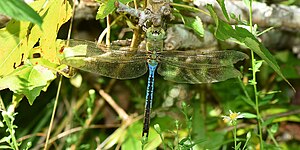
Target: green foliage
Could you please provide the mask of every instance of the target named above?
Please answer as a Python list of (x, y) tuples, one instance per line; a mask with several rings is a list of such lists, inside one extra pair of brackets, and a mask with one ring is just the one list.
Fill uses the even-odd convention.
[[(42, 25), (43, 31), (37, 26), (27, 22), (12, 20), (8, 23), (6, 27), (0, 30), (0, 42), (3, 46), (1, 50), (0, 63), (1, 70), (0, 71), (0, 76), (4, 76), (1, 80), (1, 89), (9, 88), (11, 90), (20, 95), (25, 95), (28, 99), (31, 105), (35, 99), (39, 94), (42, 89), (45, 89), (55, 77), (56, 72), (52, 72), (46, 68), (54, 69), (54, 68), (58, 62), (58, 57), (56, 51), (56, 43), (55, 43), (59, 27), (70, 18), (70, 5), (69, 5), (63, 1), (51, 1), (45, 7), (44, 5), (45, 1), (41, 0), (31, 4), (32, 8), (38, 10), (44, 7), (39, 13), (44, 18), (44, 24)], [(26, 60), (29, 56), (29, 54), (33, 54), (31, 51), (35, 50), (40, 48), (40, 55), (44, 57), (40, 60), (32, 59), (33, 63)], [(40, 46), (33, 49), (37, 42), (39, 42)], [(34, 66), (38, 64), (45, 66)]]
[(297, 66), (299, 66), (300, 64), (299, 59), (295, 58), (295, 56), (289, 52), (287, 51), (282, 51), (284, 52), (280, 52), (276, 53), (275, 58), (282, 63), (285, 64), (282, 68), (282, 71), (285, 77), (289, 79), (298, 79), (300, 76), (300, 75), (297, 70)]
[(252, 119), (250, 118), (255, 118), (258, 117), (254, 114), (250, 113), (242, 113), (242, 114), (244, 117), (245, 118)]
[[(171, 83), (157, 76), (155, 86), (155, 99), (153, 108), (149, 138), (141, 137), (142, 125), (142, 115), (144, 111), (144, 96), (146, 84), (146, 76), (138, 79), (122, 81), (100, 77), (80, 72), (77, 79), (63, 80), (62, 85), (61, 95), (57, 97), (58, 107), (49, 142), (49, 149), (54, 148), (53, 144), (62, 149), (69, 149), (73, 147), (84, 149), (94, 149), (98, 148), (107, 149), (176, 149), (234, 149), (238, 150), (255, 149), (262, 145), (264, 149), (278, 149), (282, 147), (290, 149), (299, 147), (299, 143), (295, 141), (277, 141), (284, 132), (280, 130), (287, 123), (291, 122), (300, 125), (299, 106), (290, 104), (292, 91), (282, 84), (281, 80), (292, 79), (298, 81), (300, 77), (298, 68), (300, 61), (289, 51), (277, 52), (273, 55), (257, 38), (256, 30), (252, 29), (250, 21), (241, 20), (238, 14), (228, 14), (223, 0), (217, 0), (227, 21), (220, 19), (210, 4), (207, 7), (216, 24), (215, 33), (216, 38), (223, 41), (230, 40), (256, 53), (262, 60), (256, 60), (252, 54), (250, 62), (252, 67), (243, 69), (243, 79), (233, 79), (210, 85), (186, 85)], [(1, 109), (0, 134), (5, 136), (0, 138), (0, 148), (28, 149), (32, 147), (37, 149), (41, 148), (40, 142), (49, 127), (48, 123), (53, 109), (53, 101), (57, 86), (57, 82), (53, 82), (56, 77), (57, 71), (63, 73), (66, 66), (59, 64), (61, 59), (67, 56), (78, 55), (73, 53), (75, 48), (81, 54), (85, 54), (89, 50), (81, 45), (68, 49), (64, 40), (56, 40), (59, 28), (70, 18), (72, 9), (69, 4), (62, 1), (49, 1), (43, 10), (44, 1), (37, 1), (31, 4), (32, 8), (38, 12), (43, 18), (42, 30), (37, 25), (26, 22), (13, 20), (4, 28), (0, 30), (0, 42), (2, 46), (0, 60), (0, 103)], [(202, 22), (200, 17), (185, 16), (184, 11), (201, 12), (195, 8), (182, 1), (173, 1), (174, 8), (173, 15), (186, 26), (194, 30), (199, 37), (205, 36)], [(111, 19), (116, 18), (114, 0), (110, 0), (102, 2), (97, 14), (97, 19), (103, 19), (111, 13)], [(99, 89), (105, 89), (116, 103), (118, 109), (107, 105), (106, 97), (98, 94)], [(273, 74), (271, 68), (280, 76), (271, 81), (261, 81), (259, 74), (265, 73), (269, 79)], [(116, 22), (110, 32), (112, 36), (117, 36), (124, 23)], [(13, 103), (19, 115), (15, 118), (16, 113), (7, 113), (4, 108)], [(123, 19), (135, 26), (135, 20), (124, 15)], [(129, 116), (125, 119), (115, 112), (122, 110)], [(251, 9), (252, 0), (244, 0), (247, 7)], [(232, 25), (228, 23), (232, 19), (237, 21), (238, 25)], [(27, 97), (30, 107), (22, 100), (23, 96)], [(35, 53), (41, 54), (41, 58), (33, 58)], [(233, 123), (230, 124), (223, 121), (222, 116)], [(266, 64), (272, 67), (263, 73)], [(224, 117), (228, 110), (233, 110), (230, 114)], [(133, 0), (122, 0), (123, 4)], [(13, 97), (11, 103), (9, 97)], [(12, 93), (4, 89), (9, 89)]]
[[(0, 146), (0, 147), (4, 149), (4, 148), (9, 149), (15, 149), (17, 150), (19, 146), (22, 143), (18, 143), (15, 134), (15, 130), (17, 127), (14, 123), (15, 117), (17, 113), (14, 113), (14, 107), (15, 106), (11, 105), (6, 112), (4, 109), (1, 113), (1, 115), (3, 118), (3, 123), (4, 121), (7, 127), (7, 130), (5, 131), (9, 132), (10, 136), (2, 137), (4, 138), (0, 139), (0, 144), (3, 146)], [(3, 144), (8, 142), (9, 146)]]
[(181, 11), (193, 11), (197, 12), (197, 8), (196, 10), (192, 9), (193, 7), (191, 8), (184, 5), (178, 5), (179, 10), (174, 10), (173, 15), (178, 18), (180, 18), (185, 26), (195, 31), (196, 34), (201, 37), (204, 37), (204, 28), (202, 23), (201, 18), (200, 18), (197, 16), (193, 17), (189, 17), (184, 15), (182, 15)]
[(200, 18), (197, 15), (195, 18), (189, 17), (184, 17), (183, 15), (183, 20), (186, 27), (188, 27), (192, 29), (201, 37), (205, 36), (204, 35), (204, 29)]
[(11, 17), (14, 19), (22, 21), (29, 21), (32, 23), (37, 24), (40, 28), (42, 25), (43, 20), (42, 19), (36, 11), (34, 10), (22, 0), (0, 0), (0, 13)]
[(47, 86), (51, 83), (50, 82), (56, 78), (53, 73), (53, 72), (42, 66), (38, 65), (34, 65), (26, 60), (25, 64), (18, 68), (14, 70), (11, 74), (0, 79), (0, 86), (1, 84), (0, 90), (2, 90), (8, 88), (16, 94), (19, 95), (25, 95), (31, 105), (32, 105), (37, 96), (40, 94), (41, 90), (47, 91), (46, 90)]
[(231, 21), (230, 20), (228, 13), (226, 9), (225, 2), (225, 0), (217, 0), (218, 4), (221, 6), (222, 12), (225, 17), (227, 20), (227, 21)]
[(233, 28), (228, 24), (218, 18), (216, 13), (214, 11), (212, 5), (207, 5), (207, 7), (211, 14), (217, 26), (217, 29), (215, 33), (216, 37), (221, 40), (225, 40), (231, 38), (235, 39), (238, 43), (247, 47), (253, 51), (264, 60), (266, 61), (268, 65), (273, 68), (275, 72), (279, 75), (290, 85), (292, 84), (290, 84), (282, 73), (279, 66), (276, 61), (274, 57), (265, 47), (262, 43), (258, 41), (256, 37), (250, 32), (247, 29), (236, 26)]
[[(101, 3), (96, 16), (97, 21), (99, 19), (103, 19), (108, 15), (110, 14), (116, 9), (115, 4), (115, 3), (117, 0), (108, 0), (106, 1)], [(133, 1), (131, 0), (118, 0), (119, 2), (123, 3), (127, 3)]]

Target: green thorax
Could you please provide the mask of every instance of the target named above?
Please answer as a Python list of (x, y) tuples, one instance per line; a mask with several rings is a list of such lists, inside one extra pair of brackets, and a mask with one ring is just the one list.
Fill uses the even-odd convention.
[(157, 64), (158, 53), (162, 51), (164, 46), (165, 32), (162, 28), (158, 27), (151, 27), (147, 29), (146, 34), (146, 49), (149, 53), (150, 51), (148, 58), (148, 63), (154, 66), (154, 65), (158, 65)]
[(158, 27), (149, 27), (146, 32), (146, 45), (147, 51), (150, 51), (156, 53), (154, 52), (158, 52), (162, 51), (164, 46), (165, 32), (162, 28)]

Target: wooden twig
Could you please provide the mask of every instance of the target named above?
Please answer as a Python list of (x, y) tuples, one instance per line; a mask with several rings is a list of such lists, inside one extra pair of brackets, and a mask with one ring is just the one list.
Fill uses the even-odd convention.
[(215, 49), (213, 50), (217, 49), (217, 41), (214, 37), (212, 33), (208, 31), (205, 31), (205, 35), (203, 38), (199, 37), (191, 30), (185, 27), (184, 25), (178, 24), (179, 25), (174, 25), (168, 28), (167, 31), (167, 37), (164, 41), (165, 44), (164, 45), (166, 50), (186, 49), (196, 49), (198, 48)]
[[(261, 27), (278, 27), (282, 29), (291, 30), (289, 31), (298, 30), (299, 32), (300, 24), (300, 8), (296, 6), (274, 5), (269, 6), (265, 3), (255, 2), (252, 3), (253, 11), (253, 24), (257, 24)], [(248, 9), (246, 6), (243, 1), (232, 0), (229, 0), (225, 1), (226, 8), (229, 14), (233, 13), (234, 14), (238, 17), (239, 14), (241, 18), (245, 20), (249, 20), (248, 17), (248, 13), (247, 15)], [(215, 8), (219, 16), (223, 16), (222, 11), (219, 5), (216, 0), (195, 0), (194, 3), (197, 7), (201, 9), (205, 9), (206, 4), (212, 4)], [(212, 18), (206, 15), (200, 14), (198, 14), (200, 15), (203, 22), (207, 22), (211, 23), (213, 22)], [(235, 23), (233, 20), (231, 23)]]
[(120, 106), (116, 104), (112, 97), (105, 92), (103, 91), (105, 90), (100, 90), (99, 93), (104, 99), (109, 105), (110, 103), (110, 105), (118, 114), (122, 120), (124, 120), (128, 119), (129, 116), (128, 115)]

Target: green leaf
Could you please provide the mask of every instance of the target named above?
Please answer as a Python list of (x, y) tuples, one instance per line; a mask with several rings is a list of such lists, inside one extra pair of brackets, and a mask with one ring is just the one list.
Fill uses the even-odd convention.
[(285, 77), (280, 70), (280, 68), (275, 59), (272, 55), (264, 45), (258, 41), (256, 37), (250, 32), (247, 29), (239, 27), (240, 26), (235, 26), (235, 29), (227, 23), (217, 17), (217, 15), (214, 10), (212, 5), (207, 5), (207, 8), (211, 14), (217, 26), (217, 30), (215, 32), (215, 36), (220, 40), (225, 40), (230, 38), (234, 39), (234, 42), (247, 47), (251, 50), (253, 51), (265, 61), (277, 74), (281, 77), (294, 89), (287, 79)]
[(11, 149), (11, 147), (9, 146), (4, 145), (0, 145), (0, 149)]
[(278, 131), (279, 126), (277, 122), (276, 124), (273, 124), (270, 129), (271, 133), (274, 134)]
[[(214, 7), (210, 4), (209, 3), (206, 7), (209, 11), (211, 15), (211, 16), (214, 20), (216, 24), (217, 28), (218, 27), (216, 31), (215, 30), (215, 35), (218, 39), (223, 40), (229, 39), (231, 37), (225, 32), (229, 32), (233, 29), (232, 28), (230, 25), (226, 24), (224, 24), (221, 20), (219, 23), (219, 19), (213, 8)], [(222, 28), (221, 30), (219, 27), (220, 25)]]
[(135, 132), (141, 129), (142, 129), (142, 125), (140, 123), (136, 122), (134, 123), (130, 126), (129, 126), (127, 131), (126, 134), (126, 140), (122, 145), (122, 149), (127, 150), (134, 149), (138, 149), (142, 146), (141, 142), (137, 137), (141, 135), (136, 133), (138, 132)]
[(201, 20), (198, 16), (194, 17), (196, 18), (188, 17), (183, 16), (184, 25), (189, 28), (193, 29), (200, 37), (203, 37), (204, 35), (204, 30), (203, 25)]
[(255, 72), (259, 72), (260, 70), (258, 69), (262, 66), (263, 62), (262, 60), (258, 60), (260, 61), (255, 61), (255, 66), (254, 64), (253, 71)]
[(185, 142), (190, 140), (189, 137), (184, 137), (186, 138), (181, 139), (178, 144), (180, 145), (184, 145)]
[(265, 127), (270, 124), (274, 121), (275, 118), (276, 120), (276, 117), (272, 116), (274, 117), (271, 117), (266, 120), (262, 123), (262, 126)]
[(243, 113), (241, 114), (245, 117), (243, 118), (249, 118), (247, 119), (253, 118), (257, 118), (257, 115), (250, 113)]
[(235, 150), (239, 150), (241, 145), (241, 143), (240, 141), (237, 145)]
[[(114, 4), (116, 0), (108, 0), (100, 4), (100, 6), (97, 13), (96, 17), (97, 21), (99, 19), (103, 19), (108, 15), (112, 13), (116, 8)], [(127, 3), (132, 1), (134, 0), (119, 0), (119, 2), (123, 3)]]
[(220, 6), (222, 10), (223, 14), (227, 20), (228, 22), (230, 20), (229, 17), (228, 13), (225, 6), (225, 2), (224, 1), (226, 0), (217, 0), (217, 1)]
[[(122, 145), (122, 149), (127, 150), (137, 149), (141, 149), (142, 145), (141, 140), (141, 132), (136, 132), (141, 130), (143, 128), (143, 124), (140, 122), (134, 122), (133, 124), (128, 127), (126, 134), (126, 140)], [(161, 140), (158, 133), (157, 134), (153, 128), (150, 128), (149, 137), (148, 136), (148, 141), (145, 145), (144, 149), (146, 150), (150, 150), (155, 149), (161, 144)]]
[(246, 138), (248, 141), (251, 137), (251, 131), (248, 131), (247, 135), (246, 133)]
[(222, 144), (225, 140), (223, 139), (227, 136), (225, 136), (226, 132), (218, 131), (214, 131), (216, 132), (208, 132), (207, 135), (207, 141), (204, 142), (199, 145), (201, 145), (205, 146), (206, 149), (220, 149)]
[(22, 0), (0, 0), (0, 13), (11, 17), (17, 20), (28, 21), (33, 22), (31, 23), (37, 24), (40, 28), (41, 26), (43, 21), (42, 19), (36, 11), (35, 11), (28, 5)]
[(237, 99), (241, 99), (254, 108), (255, 108), (255, 103), (250, 99), (244, 96), (238, 96)]
[[(4, 125), (2, 121), (0, 119), (0, 128), (4, 127)], [(1, 144), (1, 140), (0, 142)]]
[(159, 125), (160, 124), (156, 124), (155, 123), (154, 128), (158, 134), (159, 134), (163, 133), (161, 131), (161, 129)]
[(268, 49), (264, 47), (264, 45), (259, 42), (248, 30), (241, 28), (237, 27), (236, 29), (238, 34), (241, 35), (242, 35), (242, 39), (245, 39), (240, 41), (245, 44), (247, 47), (253, 51), (265, 61), (266, 61), (267, 64), (281, 77), (292, 87), (292, 86), (284, 76), (281, 71), (280, 68), (277, 63), (275, 59), (272, 55), (268, 50)]
[(11, 74), (10, 75), (0, 79), (0, 90), (8, 88), (15, 93), (21, 95), (25, 95), (27, 98), (30, 104), (34, 104), (33, 103), (35, 99), (40, 93), (50, 82), (51, 81), (55, 79), (56, 77), (53, 72), (46, 68), (41, 66), (42, 65), (32, 65), (28, 60), (25, 64), (18, 68)]

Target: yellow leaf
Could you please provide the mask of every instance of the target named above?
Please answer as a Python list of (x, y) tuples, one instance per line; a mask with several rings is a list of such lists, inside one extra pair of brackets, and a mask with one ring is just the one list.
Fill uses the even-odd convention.
[(57, 56), (56, 49), (56, 42), (57, 34), (62, 24), (66, 22), (70, 19), (72, 10), (71, 7), (68, 2), (67, 2), (63, 0), (57, 0), (53, 1), (49, 1), (50, 5), (49, 3), (50, 8), (48, 9), (48, 13), (52, 15), (47, 15), (44, 19), (43, 29), (44, 31), (41, 37), (40, 42), (43, 58), (48, 60), (53, 63), (59, 63), (59, 60)]
[(41, 39), (39, 44), (41, 47), (42, 56), (51, 59), (50, 61), (54, 62), (58, 62), (56, 56), (55, 42), (58, 30), (62, 24), (66, 22), (70, 18), (71, 14), (71, 8), (67, 1), (62, 0), (48, 1), (42, 0), (31, 3), (31, 7), (39, 13), (39, 15), (43, 17), (44, 22), (42, 25), (42, 31), (40, 27), (29, 22), (21, 21), (11, 20), (5, 28), (0, 29), (0, 46), (1, 44), (0, 53), (0, 77), (7, 75), (13, 71), (17, 67), (22, 64), (28, 57), (30, 51), (37, 43)]

